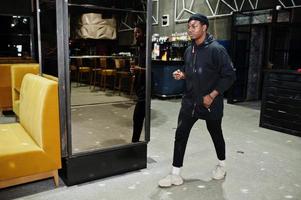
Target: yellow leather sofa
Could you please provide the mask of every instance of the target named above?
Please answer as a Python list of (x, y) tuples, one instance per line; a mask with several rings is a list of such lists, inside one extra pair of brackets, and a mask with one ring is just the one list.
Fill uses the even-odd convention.
[(46, 74), (42, 74), (42, 76), (50, 80), (52, 80), (58, 82), (58, 77), (51, 75)]
[(2, 109), (3, 110), (11, 110), (12, 106), (11, 98), (11, 83), (10, 68), (11, 64), (0, 64), (0, 113)]
[(59, 121), (58, 82), (36, 75), (28, 74), (23, 79), (20, 92), (20, 100), (19, 123), (4, 124), (0, 124), (0, 189), (14, 185), (42, 179), (46, 178), (53, 177), (56, 185), (58, 185), (58, 171), (61, 167), (60, 132)]
[[(24, 68), (29, 67), (30, 70), (33, 66), (38, 66), (38, 64), (31, 63), (27, 63), (25, 64), (0, 64), (0, 111), (2, 110), (6, 111), (7, 110), (12, 110), (13, 105), (12, 96), (12, 89), (11, 70), (11, 66), (13, 65), (17, 65), (24, 66)], [(33, 71), (29, 71), (26, 73), (33, 73), (37, 74), (39, 70), (38, 71), (38, 67), (36, 71), (36, 69)], [(19, 85), (19, 88), (22, 81), (23, 80), (17, 82), (21, 83)], [(23, 74), (22, 78), (24, 76)]]
[(20, 99), (19, 101), (20, 95), (20, 91), (21, 85), (23, 78), (27, 73), (38, 74), (39, 72), (39, 64), (35, 64), (33, 63), (31, 64), (15, 64), (11, 65), (11, 92), (12, 96), (11, 101), (12, 99), (12, 105), (13, 111), (18, 117), (19, 115), (19, 107)]

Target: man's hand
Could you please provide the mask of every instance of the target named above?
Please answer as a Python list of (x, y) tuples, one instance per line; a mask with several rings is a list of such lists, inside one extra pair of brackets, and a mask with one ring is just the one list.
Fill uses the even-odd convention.
[(217, 92), (219, 91), (213, 90), (211, 93), (203, 97), (203, 102), (204, 108), (205, 106), (208, 110), (209, 109), (216, 96), (220, 93)]
[(132, 74), (138, 71), (141, 73), (146, 71), (146, 69), (138, 66), (139, 65), (131, 65), (130, 70), (130, 71)]
[(177, 80), (185, 79), (185, 74), (181, 71), (179, 69), (175, 71), (174, 70), (173, 75), (174, 79)]
[(213, 100), (209, 95), (207, 95), (203, 97), (203, 103), (204, 107), (209, 108), (210, 108), (211, 104), (212, 104)]
[(131, 64), (130, 71), (132, 74), (136, 72), (137, 71), (142, 71), (140, 70), (144, 69), (136, 65), (132, 65)]

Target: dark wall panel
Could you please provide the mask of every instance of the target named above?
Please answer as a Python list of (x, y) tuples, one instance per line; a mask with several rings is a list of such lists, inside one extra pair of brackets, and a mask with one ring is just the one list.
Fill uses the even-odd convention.
[(31, 15), (32, 13), (32, 0), (4, 0), (0, 1), (0, 14), (15, 15)]

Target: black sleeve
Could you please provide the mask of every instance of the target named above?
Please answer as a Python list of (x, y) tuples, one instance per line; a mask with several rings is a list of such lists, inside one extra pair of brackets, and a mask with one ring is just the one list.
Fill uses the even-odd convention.
[(217, 53), (216, 57), (218, 62), (219, 78), (217, 85), (215, 89), (216, 90), (220, 93), (218, 94), (223, 94), (225, 91), (229, 89), (236, 79), (236, 76), (235, 69), (231, 60), (229, 56), (224, 47), (220, 46), (221, 47), (217, 49), (216, 53)]

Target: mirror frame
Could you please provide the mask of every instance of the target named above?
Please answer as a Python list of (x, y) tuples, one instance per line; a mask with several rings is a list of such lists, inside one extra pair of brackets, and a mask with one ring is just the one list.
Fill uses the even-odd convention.
[[(57, 37), (58, 73), (59, 82), (60, 114), (61, 135), (62, 149), (62, 153), (63, 157), (67, 156), (82, 155), (86, 155), (95, 152), (101, 152), (110, 150), (119, 149), (126, 146), (138, 145), (140, 142), (136, 144), (131, 143), (122, 145), (118, 145), (106, 148), (76, 153), (72, 152), (72, 140), (71, 117), (71, 98), (70, 91), (71, 87), (70, 82), (69, 67), (69, 24), (68, 15), (69, 11), (68, 4), (68, 0), (56, 0), (57, 31), (57, 35), (63, 37)], [(152, 0), (147, 0), (147, 10), (146, 17), (147, 28), (146, 57), (146, 107), (145, 105), (146, 112), (144, 125), (145, 131), (145, 140), (141, 143), (148, 143), (150, 140), (150, 118), (151, 88), (151, 44), (152, 22)]]

